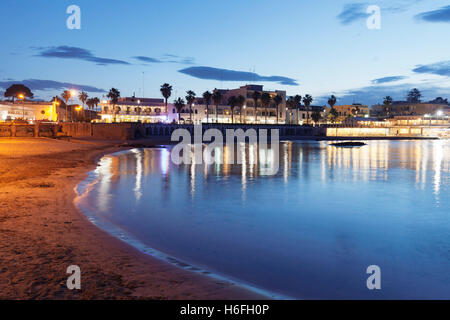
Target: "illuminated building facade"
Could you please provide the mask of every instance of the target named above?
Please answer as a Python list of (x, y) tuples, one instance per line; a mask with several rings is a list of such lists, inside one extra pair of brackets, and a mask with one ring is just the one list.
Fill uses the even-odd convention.
[[(270, 124), (286, 124), (286, 92), (277, 90), (273, 91), (264, 90), (263, 85), (246, 85), (236, 89), (221, 89), (222, 98), (220, 103), (217, 107), (212, 98), (208, 108), (209, 112), (207, 117), (207, 108), (203, 98), (196, 98), (192, 106), (192, 111), (190, 114), (190, 108), (188, 104), (183, 108), (180, 114), (180, 121), (184, 123), (192, 123), (196, 124), (205, 123), (227, 123)], [(256, 90), (261, 95), (265, 93), (270, 95), (270, 103), (266, 106), (263, 105), (261, 99), (258, 100), (258, 105), (255, 112), (255, 103), (253, 99), (253, 94)], [(232, 110), (227, 101), (233, 96), (236, 97), (242, 96), (246, 99), (241, 111), (240, 106), (235, 106), (232, 117)], [(178, 114), (173, 106), (171, 110), (169, 107), (169, 122), (178, 121)], [(281, 96), (281, 103), (277, 106), (273, 100), (275, 96)]]
[(42, 102), (27, 101), (23, 102), (18, 102), (14, 103), (8, 102), (0, 102), (0, 122), (5, 122), (12, 121), (18, 119), (22, 119), (26, 120), (30, 122), (39, 121), (50, 121), (54, 122), (56, 121), (65, 115), (65, 111), (52, 102)]
[[(100, 115), (101, 119), (100, 121), (109, 123), (114, 122), (131, 122), (154, 123), (168, 122), (168, 115), (164, 99), (152, 98), (125, 97), (119, 99), (117, 103), (113, 106), (111, 101), (103, 101), (98, 105), (101, 107), (101, 111)], [(169, 109), (173, 106), (169, 103)]]

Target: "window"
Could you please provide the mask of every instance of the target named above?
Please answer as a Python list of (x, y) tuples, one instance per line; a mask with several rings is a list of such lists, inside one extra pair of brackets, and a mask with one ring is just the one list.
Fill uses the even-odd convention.
[(176, 114), (174, 113), (176, 113), (176, 109), (174, 108), (173, 107), (172, 113)]
[(198, 114), (198, 110), (196, 108), (194, 111), (195, 114)]

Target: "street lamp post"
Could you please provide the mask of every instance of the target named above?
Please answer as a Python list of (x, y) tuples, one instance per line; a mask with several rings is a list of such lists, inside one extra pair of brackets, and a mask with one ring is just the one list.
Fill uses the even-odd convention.
[(23, 116), (23, 120), (25, 120), (25, 116), (24, 101), (25, 97), (24, 94), (20, 93), (19, 95), (18, 93), (18, 99), (22, 100)]

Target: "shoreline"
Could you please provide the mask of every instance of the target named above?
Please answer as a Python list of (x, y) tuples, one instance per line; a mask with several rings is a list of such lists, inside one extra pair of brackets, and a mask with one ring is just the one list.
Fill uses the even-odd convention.
[[(98, 177), (89, 181), (89, 177), (81, 182), (75, 187), (77, 195), (74, 200), (75, 205), (87, 218), (90, 222), (111, 236), (127, 244), (143, 254), (156, 259), (164, 263), (167, 263), (181, 269), (192, 273), (201, 275), (214, 281), (222, 281), (227, 282), (259, 295), (267, 299), (280, 299), (282, 300), (293, 299), (286, 296), (250, 285), (241, 280), (213, 272), (207, 269), (204, 269), (192, 263), (184, 261), (175, 256), (170, 255), (151, 246), (144, 243), (137, 239), (130, 233), (122, 229), (121, 226), (102, 218), (96, 213), (95, 207), (91, 206), (89, 202), (85, 202), (93, 188), (98, 182)], [(120, 153), (130, 152), (133, 149), (128, 149), (105, 154), (104, 156), (114, 157)], [(91, 174), (93, 171), (89, 171)], [(81, 187), (85, 183), (87, 184)]]
[[(220, 299), (268, 299), (238, 285), (182, 269), (141, 252), (132, 246), (116, 238), (94, 225), (74, 203), (76, 197), (75, 188), (86, 179), (88, 173), (96, 168), (99, 159), (107, 154), (129, 149), (110, 142), (93, 142), (85, 143), (38, 139), (16, 139), (0, 139), (0, 200), (1, 205), (0, 226), (0, 299), (7, 299)], [(69, 291), (66, 286), (67, 277), (66, 270), (69, 265), (80, 265), (82, 290)]]

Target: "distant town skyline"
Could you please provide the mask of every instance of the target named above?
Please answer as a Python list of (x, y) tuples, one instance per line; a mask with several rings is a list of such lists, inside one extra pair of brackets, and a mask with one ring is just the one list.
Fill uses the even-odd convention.
[[(13, 83), (23, 83), (31, 88), (37, 99), (48, 99), (71, 87), (86, 91), (92, 96), (102, 97), (112, 87), (118, 88), (124, 96), (160, 97), (161, 83), (170, 83), (174, 88), (171, 99), (185, 96), (186, 90), (194, 90), (199, 97), (204, 91), (216, 88), (230, 89), (251, 83), (264, 85), (267, 89), (285, 90), (288, 95), (311, 94), (315, 99), (313, 104), (325, 104), (328, 95), (337, 95), (339, 104), (363, 103), (369, 105), (381, 103), (384, 96), (389, 95), (396, 100), (404, 99), (409, 90), (416, 87), (421, 90), (424, 100), (431, 100), (439, 96), (450, 99), (450, 68), (448, 36), (450, 29), (450, 4), (439, 0), (399, 0), (357, 1), (326, 0), (318, 2), (288, 0), (280, 2), (271, 0), (214, 2), (203, 0), (187, 2), (179, 0), (166, 2), (148, 1), (62, 1), (54, 2), (4, 0), (1, 14), (0, 27), (8, 33), (2, 40), (0, 75), (0, 92), (2, 96), (6, 88)], [(68, 15), (65, 10), (71, 5), (77, 5), (81, 10), (81, 30), (69, 30), (66, 25)], [(371, 15), (367, 7), (377, 5), (381, 11), (381, 24), (379, 29), (370, 29), (366, 24)]]

